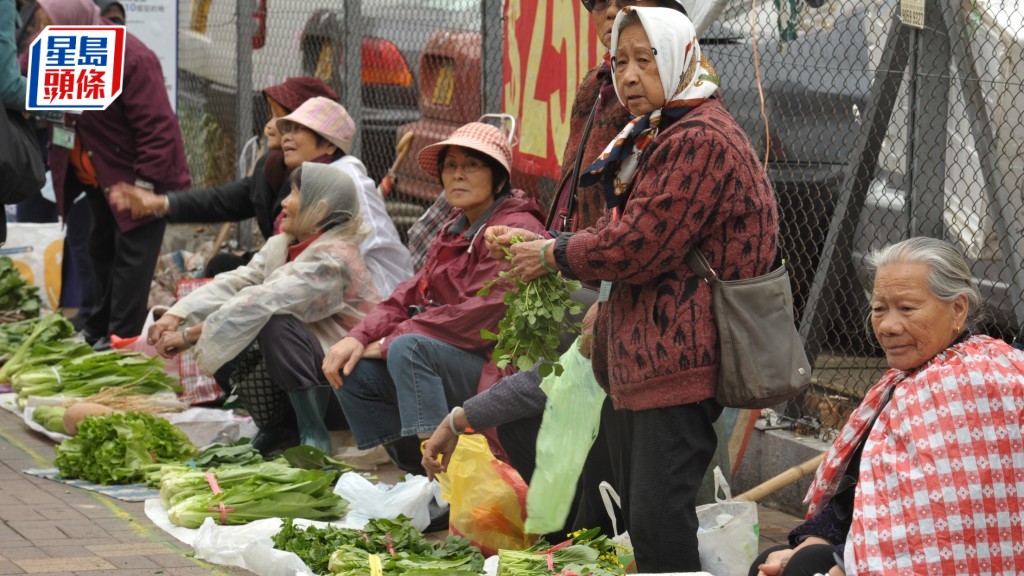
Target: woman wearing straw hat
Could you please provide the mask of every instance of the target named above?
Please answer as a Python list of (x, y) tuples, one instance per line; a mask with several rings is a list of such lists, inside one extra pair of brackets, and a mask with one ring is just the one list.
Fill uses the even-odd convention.
[[(356, 184), (348, 174), (326, 165), (306, 162), (290, 175), (291, 192), (282, 202), (281, 232), (273, 236), (246, 266), (221, 274), (172, 306), (157, 324), (164, 328), (173, 323), (175, 330), (151, 328), (149, 336), (156, 341), (156, 349), (165, 359), (195, 345), (197, 364), (210, 374), (246, 350), (253, 341), (260, 341), (259, 349), (273, 384), (288, 395), (299, 423), (302, 443), (329, 452), (331, 444), (324, 422), (325, 405), (319, 389), (329, 390), (318, 368), (328, 347), (346, 334), (380, 299), (358, 246), (367, 232), (362, 216)], [(290, 410), (286, 402), (274, 407), (278, 410)]]
[(506, 287), (497, 284), (486, 297), (476, 295), (485, 282), (493, 280), (509, 265), (488, 256), (482, 232), (489, 225), (515, 226), (539, 233), (543, 230), (541, 206), (510, 186), (511, 149), (500, 129), (475, 121), (456, 130), (449, 139), (421, 149), (418, 162), (427, 173), (439, 177), (455, 210), (433, 242), (423, 269), (399, 287), (328, 352), (322, 370), (336, 390), (359, 449), (384, 444), (400, 469), (423, 475), (417, 435), (428, 436), (451, 409), (494, 382), (502, 375), (490, 359), (494, 343), (480, 338), (481, 328), (494, 330), (507, 309), (502, 300)]

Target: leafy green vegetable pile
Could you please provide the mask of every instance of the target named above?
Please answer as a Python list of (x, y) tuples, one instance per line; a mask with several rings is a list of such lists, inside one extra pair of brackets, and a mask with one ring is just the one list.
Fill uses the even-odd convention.
[[(124, 394), (150, 395), (162, 391), (181, 391), (178, 381), (164, 372), (164, 362), (158, 357), (147, 357), (141, 354), (107, 351), (90, 353), (65, 360), (59, 363), (19, 371), (11, 380), (12, 387), (18, 394), (18, 402), (23, 405), (29, 396), (52, 396), (60, 394), (69, 397), (88, 397), (107, 387), (116, 386), (124, 387)], [(18, 353), (9, 363), (18, 360)]]
[(102, 484), (127, 484), (142, 481), (147, 467), (155, 463), (187, 460), (195, 454), (196, 450), (184, 433), (164, 419), (142, 413), (127, 412), (86, 417), (79, 425), (77, 435), (64, 441), (55, 448), (56, 453), (55, 464), (63, 478), (79, 478)]
[(163, 476), (173, 472), (177, 474), (202, 471), (208, 469), (231, 465), (242, 466), (263, 464), (264, 460), (261, 454), (251, 444), (249, 438), (243, 438), (231, 444), (212, 444), (205, 449), (196, 457), (186, 462), (177, 462), (148, 467), (144, 481), (150, 486), (160, 488)]
[(370, 562), (379, 562), (384, 576), (478, 576), (483, 570), (484, 558), (478, 549), (469, 545), (469, 540), (450, 535), (440, 544), (430, 544), (409, 522), (408, 518), (400, 516), (397, 520), (378, 519), (370, 520), (362, 530), (347, 529), (328, 526), (324, 528), (309, 527), (305, 529), (295, 526), (291, 520), (285, 520), (281, 530), (273, 539), (276, 548), (292, 552), (299, 556), (314, 573), (321, 574), (331, 573), (346, 576), (364, 576), (370, 573)]
[[(7, 333), (7, 341), (10, 346), (16, 338), (18, 344), (9, 350), (14, 353), (0, 369), (0, 381), (11, 382), (16, 374), (33, 367), (56, 364), (66, 359), (92, 352), (91, 348), (86, 343), (75, 343), (63, 341), (74, 333), (74, 326), (61, 313), (54, 313), (41, 318), (16, 323), (18, 328), (12, 327), (11, 332)], [(22, 329), (32, 327), (26, 337)]]
[[(509, 279), (509, 271), (499, 272), (498, 279), (487, 283), (477, 293), (481, 296), (487, 295), (495, 283), (512, 281), (513, 287), (503, 295), (503, 301), (507, 306), (506, 314), (499, 323), (497, 335), (483, 328), (480, 335), (483, 339), (497, 341), (492, 357), (499, 368), (504, 368), (511, 364), (521, 371), (529, 370), (540, 360), (538, 371), (542, 378), (552, 373), (560, 374), (558, 346), (560, 335), (569, 332), (579, 332), (580, 323), (572, 322), (569, 315), (582, 313), (582, 305), (571, 299), (570, 293), (581, 288), (580, 281), (566, 279), (560, 274), (547, 274), (528, 282), (515, 278)], [(523, 241), (518, 237), (513, 237), (513, 244)], [(506, 259), (512, 257), (506, 248)]]
[(41, 405), (34, 408), (32, 415), (32, 420), (40, 425), (44, 428), (50, 431), (62, 434), (66, 433), (63, 420), (66, 409), (62, 406), (51, 406)]
[[(231, 525), (244, 524), (258, 519), (282, 517), (300, 517), (315, 520), (334, 520), (340, 518), (347, 510), (347, 502), (332, 492), (331, 486), (337, 477), (336, 471), (304, 470), (291, 467), (281, 461), (273, 461), (260, 464), (242, 465), (227, 465), (206, 471), (167, 471), (161, 481), (161, 497), (172, 523), (189, 528), (198, 528), (208, 516), (221, 524)], [(208, 476), (215, 477), (217, 493)]]
[(13, 354), (32, 332), (35, 327), (42, 319), (37, 317), (19, 321), (0, 323), (0, 354)]
[(594, 528), (575, 532), (571, 535), (571, 539), (556, 546), (551, 546), (543, 541), (527, 550), (521, 551), (500, 550), (497, 576), (553, 576), (553, 574), (567, 574), (599, 576), (619, 576), (626, 573), (626, 568), (632, 561), (632, 551), (621, 549), (607, 537), (600, 534), (600, 529)]
[(37, 286), (30, 286), (14, 265), (13, 261), (8, 256), (0, 256), (0, 310), (21, 312), (25, 317), (33, 318), (39, 315), (42, 307), (42, 302), (38, 294), (39, 290)]

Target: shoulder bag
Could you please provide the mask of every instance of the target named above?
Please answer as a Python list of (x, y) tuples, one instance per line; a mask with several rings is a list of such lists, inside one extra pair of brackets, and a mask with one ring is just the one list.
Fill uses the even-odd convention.
[(730, 281), (721, 281), (697, 247), (688, 252), (685, 258), (688, 266), (711, 286), (713, 315), (719, 333), (720, 353), (720, 370), (716, 399), (722, 406), (751, 409), (771, 407), (795, 397), (810, 383), (811, 371), (801, 337), (795, 324), (789, 274), (784, 264), (767, 274), (753, 278)]

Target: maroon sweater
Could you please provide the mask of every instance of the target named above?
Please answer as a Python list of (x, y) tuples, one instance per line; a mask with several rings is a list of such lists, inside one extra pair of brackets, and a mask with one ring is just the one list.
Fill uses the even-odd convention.
[(608, 392), (616, 409), (640, 410), (693, 403), (715, 396), (718, 374), (719, 345), (710, 302), (710, 288), (685, 264), (684, 257), (691, 247), (697, 245), (723, 280), (752, 277), (768, 272), (776, 251), (777, 207), (770, 183), (748, 139), (719, 101), (709, 100), (662, 130), (644, 152), (630, 186), (628, 202), (617, 222), (605, 215), (594, 228), (573, 234), (564, 245), (564, 254), (573, 275), (585, 281), (605, 280), (614, 282), (608, 302), (602, 305), (596, 326), (592, 357), (595, 375)]

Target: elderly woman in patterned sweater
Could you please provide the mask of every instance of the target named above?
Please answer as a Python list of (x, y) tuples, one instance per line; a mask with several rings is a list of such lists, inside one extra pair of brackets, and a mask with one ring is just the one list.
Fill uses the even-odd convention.
[(699, 571), (694, 499), (717, 442), (713, 424), (723, 409), (714, 400), (718, 375), (719, 338), (712, 317), (710, 288), (687, 267), (683, 258), (692, 247), (699, 247), (724, 279), (748, 278), (768, 272), (776, 252), (777, 209), (770, 185), (750, 143), (731, 116), (714, 96), (719, 78), (701, 53), (691, 21), (677, 11), (660, 8), (626, 7), (614, 23), (611, 54), (616, 94), (635, 117), (584, 175), (584, 181), (602, 181), (609, 210), (593, 228), (510, 246), (511, 236), (540, 237), (494, 226), (487, 233), (489, 248), (495, 257), (508, 245), (515, 273), (528, 281), (550, 271), (603, 284), (592, 352), (595, 374), (613, 400), (616, 436), (609, 437), (618, 467), (616, 483), (623, 495), (623, 512), (635, 549), (638, 568), (642, 572)]

